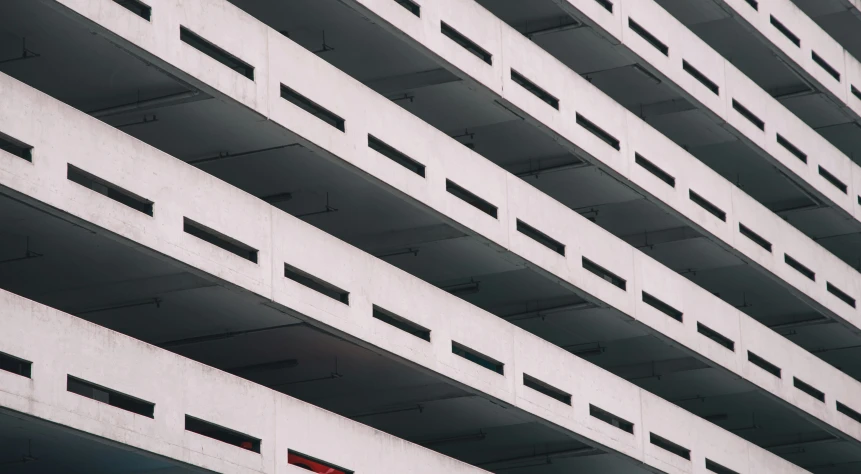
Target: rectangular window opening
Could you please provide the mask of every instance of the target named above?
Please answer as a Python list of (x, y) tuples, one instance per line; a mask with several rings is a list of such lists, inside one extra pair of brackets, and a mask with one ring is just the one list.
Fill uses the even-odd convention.
[(856, 303), (855, 299), (850, 296), (830, 283), (831, 282), (826, 282), (827, 291), (848, 305), (854, 308), (856, 307)]
[(258, 453), (260, 453), (260, 448), (261, 440), (239, 432), (225, 428), (197, 418), (185, 415), (185, 430), (204, 436), (235, 446)]
[(596, 2), (609, 12), (612, 13), (613, 11), (613, 3), (609, 0), (595, 0)]
[(425, 177), (425, 166), (402, 153), (378, 139), (368, 134), (368, 146), (372, 149), (407, 169), (422, 177)]
[(820, 165), (819, 164), (818, 169), (819, 175), (821, 176), (838, 189), (845, 194), (847, 194), (848, 189), (847, 185), (840, 180)]
[(453, 195), (494, 218), (497, 218), (497, 207), (482, 199), (453, 182), (449, 180), (446, 180), (446, 190)]
[(798, 47), (800, 47), (801, 43), (800, 39), (793, 33), (784, 25), (772, 15), (770, 17), (770, 23), (794, 44)]
[(781, 135), (777, 133), (776, 138), (777, 142), (791, 153), (802, 161), (802, 162), (807, 163), (807, 155), (791, 143), (785, 138)]
[(80, 169), (68, 163), (67, 168), (67, 179), (71, 181), (94, 191), (130, 208), (153, 217), (153, 202), (112, 184)]
[(288, 464), (299, 467), (314, 473), (339, 474), (353, 474), (354, 471), (349, 470), (309, 456), (288, 449)]
[(778, 378), (782, 378), (782, 369), (755, 354), (748, 350), (748, 361), (764, 370)]
[(683, 69), (693, 77), (703, 84), (706, 87), (716, 95), (719, 95), (719, 86), (694, 67), (690, 65), (687, 61), (683, 60)]
[(254, 79), (254, 67), (236, 57), (192, 32), (187, 28), (181, 25), (180, 30), (180, 40), (193, 47), (199, 51), (253, 81)]
[(578, 113), (576, 114), (576, 123), (615, 149), (620, 151), (620, 141)]
[(765, 123), (758, 117), (737, 101), (734, 98), (732, 101), (732, 107), (741, 115), (761, 130), (765, 131)]
[(571, 395), (524, 373), (523, 376), (523, 385), (547, 396), (570, 406), (571, 404)]
[(745, 0), (753, 9), (758, 11), (758, 1), (756, 0)]
[(559, 108), (559, 100), (540, 87), (535, 84), (513, 69), (511, 69), (511, 77), (512, 81), (519, 85), (552, 107), (558, 110)]
[(67, 391), (137, 414), (143, 416), (150, 418), (154, 418), (154, 404), (92, 383), (67, 374)]
[(452, 353), (470, 361), (476, 364), (504, 376), (504, 364), (479, 353), (460, 344), (452, 341)]
[(860, 90), (853, 85), (851, 85), (850, 88), (851, 92), (857, 99), (861, 100), (861, 90)]
[(683, 322), (683, 313), (644, 291), (642, 293), (642, 301), (672, 318), (680, 322)]
[(492, 55), (487, 51), (460, 33), (444, 22), (441, 22), (441, 33), (465, 49), (473, 54), (486, 63), (492, 65)]
[(421, 17), (421, 9), (420, 5), (416, 3), (411, 0), (393, 0), (397, 3), (417, 17)]
[(280, 93), (281, 97), (289, 102), (337, 129), (343, 132), (345, 131), (345, 120), (319, 105), (285, 85), (281, 84)]
[(633, 434), (634, 432), (634, 424), (615, 415), (609, 412), (590, 404), (590, 415), (628, 433)]
[(616, 275), (593, 262), (585, 257), (582, 257), (582, 267), (588, 271), (598, 276), (606, 281), (623, 290), (626, 290), (626, 280)]
[(689, 199), (722, 221), (726, 221), (726, 213), (715, 205), (708, 201), (692, 190), (689, 190)]
[(793, 385), (799, 390), (824, 403), (825, 401), (825, 394), (808, 384), (804, 382), (796, 377), (793, 377)]
[(784, 254), (784, 259), (785, 263), (809, 279), (815, 282), (815, 272), (814, 272), (787, 254)]
[(32, 162), (32, 153), (33, 147), (4, 134), (0, 133), (0, 149), (25, 160)]
[(735, 471), (725, 467), (713, 461), (706, 459), (705, 463), (707, 471), (713, 472), (717, 474), (740, 474)]
[(258, 250), (209, 228), (189, 219), (190, 218), (184, 217), (184, 231), (189, 234), (229, 252), (257, 264)]
[(640, 36), (650, 44), (661, 52), (663, 55), (668, 56), (669, 47), (666, 45), (636, 22), (632, 18), (628, 18), (628, 24), (629, 28)]
[(699, 322), (697, 324), (697, 331), (704, 336), (708, 338), (729, 350), (734, 352), (734, 341), (713, 330)]
[(813, 61), (826, 71), (830, 75), (834, 78), (839, 82), (841, 78), (840, 73), (830, 65), (821, 57), (814, 51), (811, 51)]
[(25, 377), (31, 378), (32, 372), (32, 362), (21, 359), (5, 353), (0, 352), (0, 370), (8, 372)]
[(285, 263), (284, 268), (284, 276), (289, 279), (306, 287), (349, 306), (349, 292), (341, 289), (333, 285)]
[(402, 317), (396, 315), (373, 304), (372, 316), (376, 319), (381, 321), (401, 330), (426, 341), (430, 341), (431, 331), (414, 323)]
[(675, 178), (648, 160), (638, 153), (635, 153), (635, 163), (636, 163), (657, 177), (664, 182), (672, 187), (675, 187)]
[(565, 254), (565, 245), (518, 219), (517, 219), (516, 223), (518, 231), (557, 253), (564, 256)]
[(861, 424), (861, 413), (850, 408), (837, 400), (836, 404), (836, 408), (838, 412), (842, 413), (857, 422)]
[(739, 231), (742, 235), (746, 237), (761, 247), (769, 252), (772, 252), (772, 244), (767, 240), (757, 234), (743, 224), (739, 223)]
[(146, 20), (146, 21), (150, 21), (151, 17), (151, 7), (137, 0), (112, 0), (116, 3), (123, 7), (129, 11)]
[(650, 432), (650, 443), (669, 452), (685, 459), (690, 460), (690, 450), (668, 440), (655, 434)]

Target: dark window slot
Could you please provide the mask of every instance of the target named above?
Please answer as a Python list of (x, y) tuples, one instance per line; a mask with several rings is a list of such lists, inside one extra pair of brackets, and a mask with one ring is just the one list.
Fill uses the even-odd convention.
[(726, 213), (722, 210), (702, 197), (698, 194), (692, 190), (689, 190), (689, 199), (722, 221), (726, 221)]
[(785, 263), (809, 279), (815, 281), (815, 272), (814, 272), (787, 254), (784, 254), (784, 259)]
[(193, 47), (199, 51), (253, 81), (254, 79), (254, 67), (248, 64), (236, 57), (199, 36), (183, 26), (180, 26), (180, 40)]
[(668, 56), (669, 47), (653, 35), (632, 19), (630, 17), (628, 21), (629, 28), (640, 36), (650, 44), (661, 52), (663, 55)]
[(559, 254), (565, 256), (565, 245), (532, 227), (518, 219), (517, 222), (517, 230), (521, 233)]
[(746, 237), (755, 243), (769, 252), (772, 252), (772, 244), (768, 241), (754, 232), (743, 224), (739, 223), (739, 232)]
[(345, 131), (345, 120), (288, 87), (282, 84), (280, 92), (281, 97), (291, 103), (330, 125), (335, 128), (343, 132)]
[(806, 383), (795, 377), (793, 377), (793, 384), (797, 389), (824, 403), (825, 401), (825, 394)]
[(778, 143), (803, 162), (807, 164), (807, 155), (791, 143), (781, 135), (777, 133), (776, 138)]
[(139, 1), (135, 0), (112, 0), (116, 3), (123, 7), (129, 11), (146, 20), (146, 21), (150, 21), (151, 17), (151, 7)]
[(288, 464), (297, 466), (315, 473), (338, 474), (353, 474), (354, 471), (348, 470), (315, 458), (290, 450), (288, 450)]
[(740, 474), (735, 471), (725, 467), (713, 461), (706, 459), (705, 464), (706, 469), (711, 472), (718, 474)]
[(678, 321), (683, 322), (683, 313), (644, 291), (642, 293), (642, 301), (665, 314)]
[(840, 180), (820, 165), (819, 164), (818, 169), (819, 175), (821, 176), (834, 186), (840, 190), (845, 194), (847, 193), (848, 189), (847, 185)]
[(187, 218), (184, 218), (184, 231), (189, 234), (229, 252), (257, 264), (258, 250), (252, 248), (236, 240), (226, 236)]
[(749, 351), (748, 352), (748, 361), (773, 375), (778, 378), (782, 378), (782, 371), (780, 368), (757, 355)]
[(11, 373), (29, 378), (31, 377), (32, 362), (21, 359), (5, 353), (0, 352), (0, 370), (6, 371)]
[(700, 82), (711, 91), (715, 94), (719, 96), (719, 86), (694, 67), (690, 65), (687, 61), (683, 60), (683, 69)]
[(425, 178), (425, 166), (402, 153), (378, 139), (368, 134), (368, 146), (372, 149), (407, 169)]
[(512, 81), (519, 85), (552, 107), (558, 110), (559, 108), (559, 100), (534, 83), (527, 79), (523, 75), (512, 69), (511, 72), (511, 77)]
[(69, 375), (67, 377), (67, 391), (137, 414), (154, 419), (154, 404), (83, 380)]
[(861, 423), (861, 413), (852, 409), (838, 401), (837, 400), (836, 405), (837, 411), (849, 417), (855, 421)]
[(3, 134), (0, 134), (0, 149), (28, 161), (32, 162), (32, 151), (33, 147)]
[(811, 51), (813, 61), (826, 71), (830, 75), (834, 78), (839, 82), (841, 78), (840, 73), (830, 65), (821, 57), (814, 51)]
[(441, 33), (452, 40), (459, 45), (479, 58), (487, 64), (492, 64), (492, 55), (487, 51), (448, 25), (444, 22), (441, 22)]
[(734, 352), (734, 341), (713, 330), (699, 322), (697, 324), (697, 331), (704, 336), (708, 338), (729, 350)]
[(494, 218), (497, 218), (497, 207), (482, 199), (451, 181), (446, 179), (446, 190), (453, 195)]
[(409, 11), (416, 16), (419, 17), (421, 16), (421, 7), (416, 3), (410, 0), (393, 0), (397, 3)]
[(620, 151), (620, 142), (614, 137), (577, 112), (576, 117), (576, 123), (590, 132), (615, 149)]
[(752, 123), (761, 130), (765, 131), (765, 123), (759, 118), (751, 112), (745, 107), (733, 98), (732, 103), (732, 107), (741, 115)]
[(861, 100), (861, 90), (860, 90), (853, 85), (851, 85), (850, 88), (851, 92), (854, 96), (860, 100)]
[(415, 324), (405, 319), (379, 307), (374, 304), (372, 315), (374, 318), (388, 324), (423, 340), (430, 341), (430, 337), (431, 331)]
[(153, 202), (145, 199), (135, 194), (125, 190), (80, 169), (68, 163), (67, 168), (67, 179), (80, 185), (92, 190), (128, 207), (153, 217)]
[(634, 434), (634, 424), (595, 406), (590, 404), (590, 415), (613, 426), (631, 434)]
[(827, 291), (838, 298), (845, 303), (850, 306), (854, 308), (856, 307), (856, 303), (855, 299), (850, 296), (830, 283), (831, 282), (826, 282)]
[(504, 364), (496, 361), (475, 351), (453, 341), (452, 342), (452, 353), (457, 355), (474, 363), (504, 376)]
[(798, 47), (800, 47), (801, 42), (799, 38), (771, 14), (770, 19), (771, 24), (794, 44)]
[(186, 415), (185, 418), (185, 429), (192, 432), (235, 446), (258, 453), (260, 453), (260, 448), (261, 440), (236, 431), (225, 428), (203, 420)]
[(553, 387), (539, 380), (524, 373), (523, 376), (523, 385), (567, 405), (571, 405), (571, 395), (563, 391)]
[(582, 257), (582, 267), (588, 271), (598, 276), (606, 281), (623, 290), (626, 290), (626, 280), (616, 275), (593, 262), (585, 257)]
[(758, 11), (758, 1), (756, 0), (745, 0), (753, 9)]
[(675, 178), (648, 160), (638, 153), (635, 153), (635, 163), (636, 163), (672, 187), (675, 187)]
[(596, 2), (609, 12), (612, 13), (613, 11), (613, 3), (609, 0), (595, 0)]
[(650, 443), (669, 452), (685, 459), (690, 460), (690, 450), (668, 440), (653, 433), (650, 433)]
[(349, 306), (349, 292), (343, 290), (331, 284), (289, 265), (285, 263), (284, 268), (284, 276), (289, 279), (326, 296)]

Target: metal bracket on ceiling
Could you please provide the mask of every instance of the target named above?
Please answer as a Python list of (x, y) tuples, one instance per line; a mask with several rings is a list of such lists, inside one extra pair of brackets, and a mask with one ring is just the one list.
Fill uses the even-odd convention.
[(26, 46), (26, 38), (22, 38), (22, 51), (21, 56), (0, 60), (0, 64), (4, 64), (19, 61), (31, 59), (41, 57), (41, 55), (30, 50)]

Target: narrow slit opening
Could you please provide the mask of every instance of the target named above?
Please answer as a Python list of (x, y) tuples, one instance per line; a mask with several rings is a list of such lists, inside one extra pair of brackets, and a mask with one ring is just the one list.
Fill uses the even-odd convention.
[(497, 207), (463, 188), (450, 180), (446, 180), (446, 191), (483, 212), (494, 218), (497, 218)]
[(722, 210), (692, 190), (689, 190), (689, 199), (722, 221), (726, 221), (726, 213)]
[(784, 25), (772, 15), (770, 17), (770, 23), (787, 38), (794, 44), (798, 47), (800, 47), (801, 42), (799, 38), (793, 33)]
[(782, 369), (767, 361), (761, 357), (755, 354), (748, 350), (748, 361), (762, 369), (778, 378), (782, 378)]
[(518, 219), (516, 220), (517, 231), (529, 237), (544, 246), (563, 256), (565, 255), (565, 245), (559, 242), (540, 231)]
[(151, 21), (151, 7), (137, 0), (112, 0), (116, 3), (131, 12), (147, 21)]
[(837, 188), (846, 195), (848, 191), (848, 186), (820, 165), (818, 167), (818, 173), (831, 184)]
[(594, 0), (606, 10), (611, 13), (613, 12), (613, 3), (609, 0)]
[(555, 109), (559, 110), (559, 100), (555, 97), (513, 69), (511, 69), (511, 80), (525, 89)]
[(839, 82), (841, 79), (840, 73), (829, 64), (821, 57), (814, 51), (811, 50), (812, 60), (830, 75)]
[(374, 318), (394, 327), (414, 336), (429, 342), (431, 339), (431, 331), (404, 318), (375, 305), (373, 305), (372, 314)]
[(486, 63), (492, 66), (492, 55), (487, 51), (466, 37), (444, 22), (441, 22), (441, 33), (471, 53)]
[(425, 178), (425, 166), (402, 153), (378, 139), (368, 134), (368, 147), (388, 158), (396, 163), (420, 176)]
[(284, 99), (335, 128), (343, 132), (345, 131), (345, 120), (283, 84), (281, 84), (280, 93), (282, 99)]
[(33, 147), (11, 137), (7, 135), (0, 133), (0, 149), (25, 160), (32, 162), (32, 153)]
[(629, 28), (636, 33), (654, 47), (660, 51), (663, 55), (668, 56), (669, 47), (666, 45), (631, 18), (628, 18), (628, 24)]
[(745, 0), (747, 4), (749, 4), (753, 9), (758, 11), (758, 4), (757, 0)]
[(787, 254), (784, 254), (784, 259), (785, 263), (809, 279), (815, 282), (815, 272), (814, 272)]
[(576, 123), (603, 141), (615, 149), (620, 150), (620, 141), (608, 133), (580, 114), (576, 112)]
[(706, 465), (706, 469), (717, 474), (740, 474), (735, 471), (725, 467), (713, 461), (706, 459), (705, 463)]
[(634, 434), (634, 424), (598, 407), (594, 405), (590, 404), (590, 415), (621, 430), (631, 434)]
[(28, 378), (31, 378), (32, 372), (32, 362), (1, 352), (0, 353), (0, 370), (8, 372)]
[(796, 388), (821, 402), (825, 403), (825, 394), (808, 384), (804, 382), (796, 377), (793, 377), (793, 384)]
[(733, 98), (732, 103), (733, 109), (737, 111), (741, 115), (753, 124), (758, 128), (763, 131), (765, 130), (765, 123), (760, 118), (755, 115), (749, 110)]
[(421, 17), (421, 9), (420, 5), (410, 0), (393, 0), (397, 3), (417, 17)]
[(699, 322), (697, 324), (697, 331), (704, 336), (729, 350), (734, 352), (734, 341), (728, 338), (706, 326)]
[(355, 472), (321, 460), (292, 450), (288, 450), (288, 464), (296, 466), (315, 473), (338, 474), (352, 474)]
[(850, 88), (851, 92), (857, 99), (861, 100), (861, 90), (860, 90), (853, 85), (851, 85)]
[(803, 162), (807, 164), (807, 155), (795, 146), (781, 135), (777, 133), (776, 138), (777, 142), (795, 156)]
[(235, 446), (260, 454), (260, 448), (261, 440), (233, 430), (187, 415), (185, 417), (185, 430)]
[(833, 285), (830, 282), (826, 282), (827, 291), (845, 303), (853, 308), (857, 307), (856, 306), (856, 300), (838, 288)]
[(772, 252), (772, 244), (767, 240), (757, 234), (743, 224), (739, 222), (739, 231), (742, 235), (746, 237), (761, 247), (769, 252)]
[(861, 424), (861, 414), (857, 411), (850, 408), (841, 402), (837, 401), (836, 406), (837, 411), (847, 416), (857, 422)]
[(68, 163), (67, 168), (67, 179), (75, 183), (94, 191), (130, 208), (153, 217), (153, 202), (112, 184), (80, 169)]
[(240, 74), (253, 81), (254, 79), (254, 67), (201, 37), (184, 26), (180, 26), (180, 39), (185, 43)]
[(571, 395), (524, 373), (523, 376), (523, 385), (547, 396), (570, 406), (571, 404)]
[(668, 440), (655, 434), (650, 432), (650, 443), (669, 452), (685, 459), (690, 460), (690, 450)]
[(644, 291), (642, 293), (642, 301), (652, 307), (660, 311), (666, 315), (680, 322), (683, 322), (683, 313), (648, 293)]
[(239, 241), (238, 241), (185, 217), (184, 220), (184, 232), (185, 232), (213, 245), (256, 264), (259, 251)]
[(685, 60), (683, 60), (683, 70), (699, 81), (702, 84), (716, 95), (719, 95), (719, 86), (698, 70), (691, 65)]
[(452, 342), (452, 353), (478, 365), (501, 375), (504, 375), (504, 364), (453, 341)]
[(582, 257), (582, 267), (588, 271), (598, 276), (604, 280), (623, 290), (626, 290), (626, 280), (618, 276), (590, 260), (585, 257)]
[(117, 408), (150, 418), (154, 418), (154, 404), (150, 402), (133, 397), (114, 390), (103, 387), (73, 376), (67, 374), (67, 391), (73, 393), (104, 403)]
[(306, 287), (349, 306), (349, 292), (341, 289), (327, 282), (289, 265), (284, 263), (284, 276), (289, 279)]
[(664, 182), (672, 187), (675, 187), (675, 178), (638, 153), (635, 153), (635, 163), (639, 165), (651, 173)]

